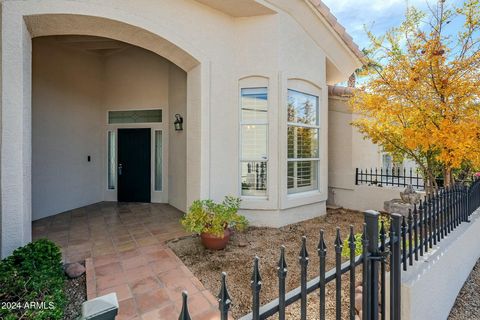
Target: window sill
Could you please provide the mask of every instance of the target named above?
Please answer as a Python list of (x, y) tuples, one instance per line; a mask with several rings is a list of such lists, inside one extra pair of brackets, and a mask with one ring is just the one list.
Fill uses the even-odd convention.
[(288, 194), (284, 197), (282, 202), (281, 209), (286, 209), (306, 205), (324, 201), (326, 201), (327, 197), (325, 193), (318, 190), (314, 190), (312, 191), (308, 191), (300, 193), (292, 194)]
[(240, 207), (240, 209), (251, 210), (271, 210), (278, 209), (278, 205), (271, 199), (267, 197), (244, 196), (240, 196), (242, 201)]

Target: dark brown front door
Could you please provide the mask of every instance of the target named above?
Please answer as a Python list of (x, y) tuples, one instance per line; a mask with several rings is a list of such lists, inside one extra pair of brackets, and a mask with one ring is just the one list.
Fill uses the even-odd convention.
[(151, 202), (151, 129), (143, 129), (118, 129), (118, 193), (117, 197), (120, 202)]

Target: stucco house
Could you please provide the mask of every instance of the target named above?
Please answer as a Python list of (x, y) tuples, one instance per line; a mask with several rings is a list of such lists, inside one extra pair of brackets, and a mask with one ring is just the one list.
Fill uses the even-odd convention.
[(3, 0), (1, 4), (1, 141), (0, 164), (1, 256), (30, 241), (32, 221), (100, 201), (162, 202), (184, 211), (193, 200), (201, 198), (220, 200), (226, 195), (242, 196), (242, 212), (255, 224), (279, 226), (325, 213), (328, 193), (328, 86), (346, 80), (362, 63), (362, 54), (344, 29), (320, 0), (101, 0)]

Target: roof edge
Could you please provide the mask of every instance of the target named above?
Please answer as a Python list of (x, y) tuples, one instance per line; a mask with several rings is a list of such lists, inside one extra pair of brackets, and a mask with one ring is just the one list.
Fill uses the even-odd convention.
[(328, 95), (329, 97), (333, 96), (338, 97), (343, 97), (347, 98), (351, 97), (356, 89), (352, 87), (339, 86), (335, 85), (328, 85)]
[(359, 49), (358, 45), (354, 42), (352, 37), (348, 33), (343, 25), (340, 24), (337, 19), (326, 5), (320, 0), (307, 0), (320, 14), (326, 21), (335, 32), (341, 39), (351, 52), (359, 59), (362, 64), (366, 64), (366, 58), (362, 51)]

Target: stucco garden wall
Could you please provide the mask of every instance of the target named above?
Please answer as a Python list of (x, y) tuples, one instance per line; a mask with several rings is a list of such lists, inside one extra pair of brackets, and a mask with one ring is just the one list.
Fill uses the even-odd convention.
[(328, 203), (332, 205), (360, 211), (371, 210), (384, 211), (384, 202), (387, 201), (400, 198), (400, 192), (406, 188), (390, 187), (382, 187), (363, 185), (359, 185), (348, 188), (335, 188), (331, 187), (329, 191), (329, 198)]
[[(480, 243), (477, 238), (480, 231), (480, 208), (471, 217), (471, 222), (461, 224), (435, 247), (422, 257), (413, 266), (409, 266), (407, 272), (402, 272), (401, 279), (401, 293), (402, 297), (401, 318), (408, 320), (439, 319), (447, 319), (458, 295), (475, 264), (480, 257)], [(387, 311), (389, 307), (387, 302)]]

